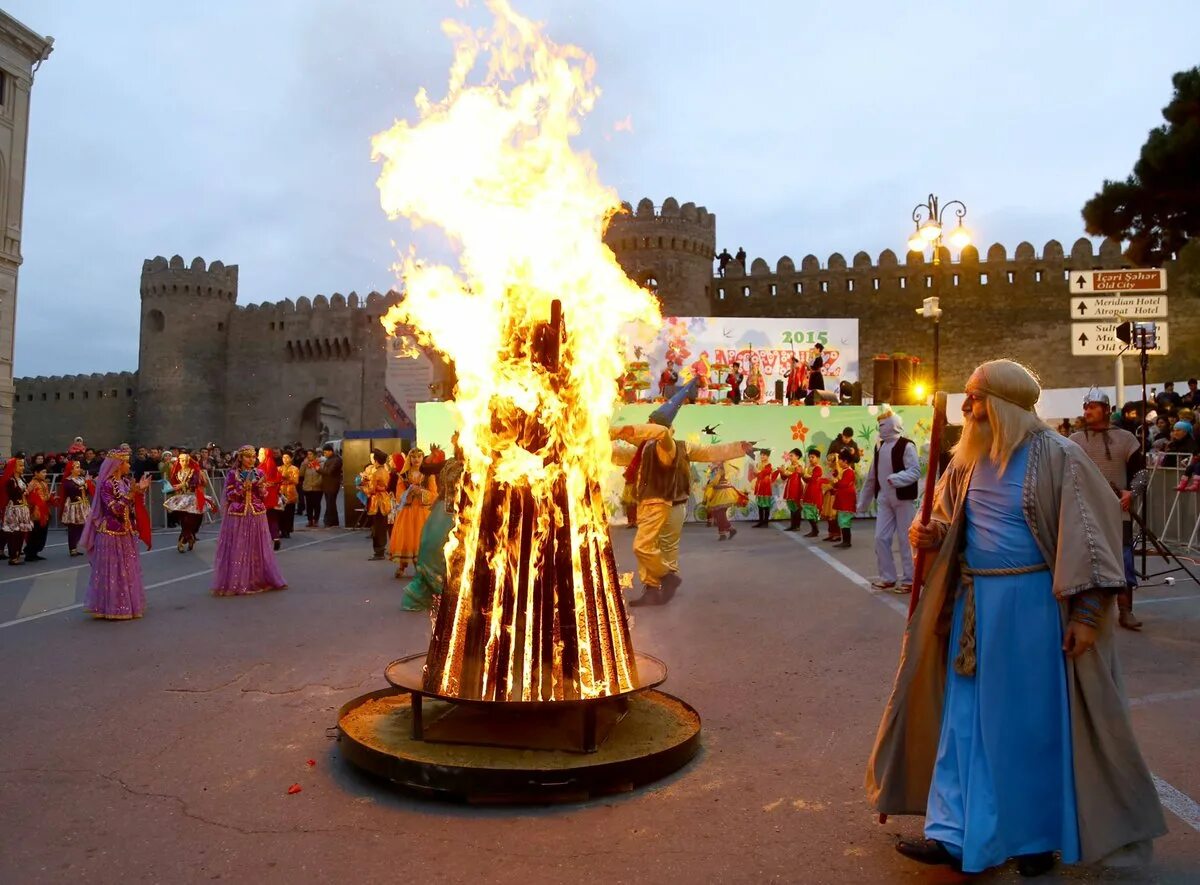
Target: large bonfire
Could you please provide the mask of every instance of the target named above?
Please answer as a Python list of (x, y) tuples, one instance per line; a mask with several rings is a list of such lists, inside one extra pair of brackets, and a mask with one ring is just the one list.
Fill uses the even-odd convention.
[(400, 327), (451, 361), (457, 380), (454, 399), (465, 466), (456, 521), (446, 548), (449, 577), (436, 616), (426, 673), (426, 688), (455, 697), (499, 701), (544, 701), (602, 697), (633, 689), (637, 677), (599, 483), (611, 466), (609, 427), (623, 365), (618, 333), (630, 321), (660, 322), (654, 296), (630, 281), (602, 241), (603, 227), (620, 206), (617, 194), (599, 182), (593, 159), (570, 145), (600, 92), (592, 83), (595, 62), (578, 47), (555, 44), (504, 0), (487, 0), (494, 21), (480, 31), (452, 21), (442, 24), (455, 49), (447, 96), (435, 102), (421, 89), (416, 98), (417, 122), (400, 121), (373, 139), (382, 205), (390, 216), (440, 227), (458, 247), (458, 269), (408, 256), (399, 265), (406, 296), (382, 321), (393, 335)]

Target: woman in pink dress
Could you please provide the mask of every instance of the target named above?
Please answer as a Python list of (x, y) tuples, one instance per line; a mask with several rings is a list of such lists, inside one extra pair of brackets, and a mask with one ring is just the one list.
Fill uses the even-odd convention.
[(280, 571), (274, 554), (265, 501), (267, 490), (263, 472), (255, 467), (256, 449), (247, 444), (238, 450), (236, 467), (228, 472), (224, 489), (226, 508), (218, 539), (212, 593), (218, 596), (248, 595), (268, 590), (284, 589), (287, 585)]
[(96, 483), (96, 496), (79, 544), (89, 557), (91, 569), (83, 610), (100, 619), (123, 620), (141, 618), (146, 608), (146, 600), (139, 557), (134, 538), (140, 534), (149, 549), (149, 519), (145, 510), (143, 495), (150, 482), (148, 474), (135, 484), (129, 477), (131, 450), (127, 444), (109, 452), (102, 465)]

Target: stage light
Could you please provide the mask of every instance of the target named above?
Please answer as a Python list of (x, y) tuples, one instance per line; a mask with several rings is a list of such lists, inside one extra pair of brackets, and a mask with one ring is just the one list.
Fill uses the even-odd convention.
[(912, 391), (914, 398), (918, 404), (924, 402), (928, 393), (926, 385), (922, 383), (918, 383), (913, 387)]

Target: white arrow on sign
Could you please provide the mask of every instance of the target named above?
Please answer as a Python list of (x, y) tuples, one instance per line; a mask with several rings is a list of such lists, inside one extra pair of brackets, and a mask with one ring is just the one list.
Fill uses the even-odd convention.
[(1070, 292), (1074, 295), (1078, 294), (1136, 292), (1158, 292), (1165, 291), (1167, 287), (1166, 270), (1161, 268), (1143, 269), (1101, 270), (1085, 270), (1071, 271), (1069, 277)]
[(1164, 317), (1168, 316), (1166, 295), (1155, 294), (1143, 295), (1131, 293), (1122, 293), (1114, 295), (1072, 297), (1069, 302), (1069, 310), (1071, 318), (1077, 321), (1108, 317), (1118, 317), (1124, 319), (1143, 319)]
[[(1072, 323), (1071, 336), (1072, 355), (1077, 356), (1115, 356), (1127, 346), (1116, 335), (1116, 322), (1085, 323)], [(1149, 355), (1164, 355), (1169, 352), (1168, 323), (1164, 321), (1156, 321), (1157, 347), (1146, 350)]]

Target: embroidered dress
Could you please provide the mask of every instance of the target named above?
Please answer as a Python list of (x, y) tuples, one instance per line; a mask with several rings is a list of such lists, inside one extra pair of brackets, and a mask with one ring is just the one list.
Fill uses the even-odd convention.
[(218, 596), (237, 596), (286, 588), (286, 581), (279, 570), (267, 521), (266, 488), (262, 471), (255, 469), (231, 469), (227, 475), (224, 490), (226, 508), (219, 535), (211, 593)]
[(422, 531), (432, 505), (437, 500), (437, 485), (435, 477), (422, 474), (419, 469), (410, 469), (398, 478), (395, 500), (395, 516), (388, 547), (389, 556), (397, 565), (397, 576), (403, 573), (407, 566), (415, 562), (419, 552)]
[(91, 570), (84, 602), (84, 611), (99, 619), (122, 620), (141, 618), (146, 610), (146, 599), (133, 519), (135, 491), (129, 479), (115, 477), (114, 459), (105, 459), (97, 486), (96, 501), (83, 537), (83, 547), (88, 553)]
[(8, 502), (4, 510), (3, 523), (3, 531), (7, 533), (26, 533), (32, 531), (33, 525), (30, 509), (25, 499), (27, 485), (21, 477), (15, 476), (8, 481)]
[(171, 483), (175, 493), (164, 501), (164, 509), (176, 514), (181, 529), (177, 547), (181, 553), (194, 547), (202, 521), (206, 505), (204, 493), (205, 478), (203, 472), (190, 463), (186, 467), (177, 461), (171, 469)]
[(87, 487), (88, 483), (86, 476), (68, 478), (63, 481), (63, 496), (64, 502), (62, 510), (61, 521), (65, 526), (77, 526), (81, 527), (86, 524), (91, 512), (91, 506)]
[[(1046, 570), (1020, 575), (978, 576), (974, 578), (976, 655), (975, 675), (960, 675), (953, 664), (963, 627), (965, 593), (959, 592), (955, 602), (940, 739), (928, 801), (926, 836), (942, 841), (968, 872), (982, 871), (1017, 855), (1060, 850), (1064, 864), (1080, 861), (1066, 668), (1059, 605), (1052, 590), (1052, 572)], [(1045, 566), (1045, 561), (1023, 516), (1021, 495), (1029, 453), (1028, 443), (1015, 452), (1002, 478), (993, 463), (985, 458), (975, 469), (966, 498), (966, 566), (978, 570)]]

